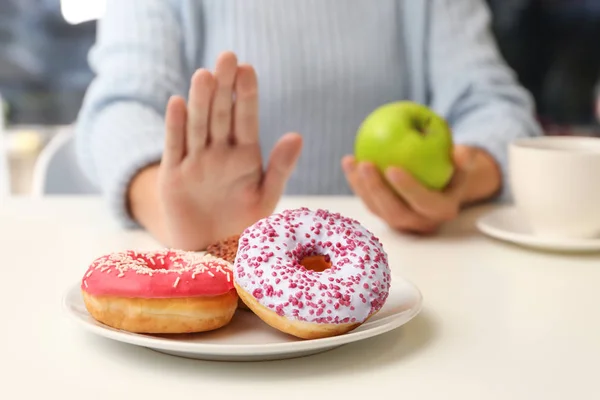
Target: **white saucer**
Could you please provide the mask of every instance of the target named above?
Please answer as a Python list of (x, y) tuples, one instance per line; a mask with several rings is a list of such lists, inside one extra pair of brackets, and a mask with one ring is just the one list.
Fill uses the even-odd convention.
[(279, 332), (263, 322), (250, 311), (238, 310), (232, 321), (228, 326), (212, 332), (184, 335), (153, 335), (135, 334), (111, 328), (94, 320), (86, 310), (78, 284), (68, 290), (63, 300), (63, 305), (70, 316), (85, 329), (95, 334), (114, 340), (148, 348), (171, 355), (196, 359), (226, 361), (261, 361), (293, 358), (320, 353), (350, 343), (380, 335), (406, 324), (420, 312), (422, 304), (422, 295), (414, 285), (397, 276), (393, 276), (390, 294), (385, 305), (373, 318), (350, 333), (335, 337), (313, 340), (301, 340)]
[(600, 238), (594, 239), (562, 239), (538, 236), (534, 234), (524, 217), (522, 217), (514, 207), (505, 207), (491, 212), (478, 219), (476, 224), (478, 229), (483, 233), (497, 239), (528, 247), (545, 250), (569, 252), (579, 252), (600, 251)]

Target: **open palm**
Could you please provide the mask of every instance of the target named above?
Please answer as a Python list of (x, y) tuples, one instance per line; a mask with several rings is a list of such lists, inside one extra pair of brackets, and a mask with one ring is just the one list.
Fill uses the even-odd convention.
[(165, 148), (158, 175), (158, 191), (170, 246), (192, 250), (204, 249), (207, 245), (217, 240), (236, 234), (259, 219), (272, 213), (284, 190), (287, 180), (295, 165), (301, 150), (302, 142), (300, 135), (291, 133), (283, 136), (274, 147), (266, 171), (264, 170), (259, 140), (258, 87), (256, 74), (252, 66), (239, 64), (233, 53), (224, 53), (219, 57), (214, 74), (204, 69), (198, 70), (194, 75), (191, 83), (188, 104), (180, 97), (175, 96), (170, 99), (166, 113), (166, 133)]

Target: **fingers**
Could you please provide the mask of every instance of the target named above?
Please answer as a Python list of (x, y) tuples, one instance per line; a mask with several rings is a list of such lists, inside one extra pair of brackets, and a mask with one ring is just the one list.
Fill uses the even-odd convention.
[(236, 144), (253, 144), (258, 142), (259, 130), (258, 103), (258, 87), (256, 74), (253, 68), (248, 65), (239, 65), (237, 72), (237, 76), (235, 82), (235, 91), (236, 97), (234, 111), (234, 128)]
[(355, 192), (360, 196), (370, 209), (374, 209), (374, 213), (384, 220), (391, 226), (396, 229), (407, 231), (422, 233), (429, 233), (435, 231), (437, 227), (437, 223), (422, 216), (414, 212), (404, 204), (398, 196), (390, 189), (382, 178), (375, 166), (369, 163), (360, 163), (358, 166), (352, 157), (348, 157), (343, 160), (343, 164), (346, 174), (349, 183)]
[(467, 177), (471, 170), (476, 152), (471, 148), (464, 146), (456, 146), (454, 151), (455, 173), (447, 189), (443, 191), (437, 191), (428, 189), (409, 173), (401, 168), (392, 167), (387, 170), (385, 175), (389, 183), (399, 196), (403, 198), (411, 209), (429, 219), (442, 222), (452, 220), (458, 215), (466, 186)]
[(227, 144), (230, 139), (232, 119), (233, 91), (236, 77), (237, 67), (237, 59), (234, 53), (228, 52), (224, 52), (217, 60), (215, 73), (216, 83), (216, 87), (210, 117), (210, 142), (216, 144)]
[(215, 85), (215, 80), (212, 73), (204, 69), (200, 69), (194, 73), (191, 82), (189, 97), (189, 105), (187, 125), (188, 126), (187, 141), (187, 152), (193, 156), (196, 155), (206, 146), (208, 138), (209, 118), (212, 97)]
[(429, 190), (410, 174), (402, 169), (393, 167), (386, 170), (386, 178), (395, 191), (405, 200), (410, 207), (418, 213), (430, 219), (440, 221), (448, 221), (453, 219), (458, 215), (462, 202), (468, 176), (471, 170), (476, 153), (476, 151), (470, 147), (457, 145), (454, 150), (455, 173), (447, 189), (443, 191), (439, 191)]
[[(457, 215), (459, 211), (459, 201), (455, 197), (458, 192), (457, 188), (454, 193), (446, 193), (439, 191), (430, 190), (420, 183), (410, 174), (400, 168), (392, 167), (386, 171), (386, 177), (392, 187), (407, 203), (416, 212), (430, 219), (438, 221), (446, 221), (454, 219)], [(456, 187), (460, 188), (460, 185)]]
[(276, 144), (272, 151), (262, 185), (263, 197), (266, 205), (270, 208), (274, 208), (279, 200), (284, 191), (286, 183), (293, 170), (300, 155), (302, 147), (302, 138), (299, 134), (289, 133), (282, 137)]
[(342, 168), (345, 172), (348, 183), (355, 194), (362, 199), (365, 205), (372, 213), (381, 217), (380, 213), (373, 197), (368, 194), (366, 186), (362, 182), (361, 177), (359, 176), (355, 159), (351, 156), (347, 156), (342, 159)]
[(178, 96), (172, 96), (167, 105), (165, 127), (166, 127), (165, 146), (163, 154), (162, 163), (167, 167), (172, 167), (178, 165), (182, 160), (185, 154), (187, 115), (186, 104), (184, 99)]

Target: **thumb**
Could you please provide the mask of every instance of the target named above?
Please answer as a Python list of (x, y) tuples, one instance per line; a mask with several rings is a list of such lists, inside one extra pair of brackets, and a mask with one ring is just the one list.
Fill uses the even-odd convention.
[(263, 200), (269, 208), (275, 208), (285, 188), (286, 183), (293, 170), (300, 155), (302, 147), (302, 136), (295, 133), (288, 133), (281, 138), (275, 145), (271, 153), (270, 158), (262, 184)]
[(466, 171), (470, 170), (475, 161), (477, 153), (477, 149), (473, 147), (469, 146), (461, 145), (457, 145), (454, 149), (454, 155), (453, 153), (454, 162), (457, 168), (461, 170)]
[(466, 187), (466, 183), (469, 176), (474, 165), (477, 153), (477, 149), (470, 146), (466, 146), (456, 145), (453, 156), (455, 165), (455, 174), (453, 177), (447, 190), (447, 194), (448, 194), (458, 200), (462, 198), (463, 193)]

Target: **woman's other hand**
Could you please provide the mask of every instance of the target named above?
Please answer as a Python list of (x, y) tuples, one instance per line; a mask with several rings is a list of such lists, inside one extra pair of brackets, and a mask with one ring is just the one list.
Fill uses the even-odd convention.
[(409, 172), (397, 167), (391, 167), (382, 174), (373, 164), (366, 162), (358, 163), (353, 156), (346, 156), (341, 163), (351, 188), (363, 201), (369, 210), (386, 222), (392, 228), (406, 233), (427, 234), (435, 233), (444, 223), (457, 217), (462, 207), (470, 203), (483, 200), (492, 196), (500, 189), (501, 181), (500, 173), (495, 161), (484, 151), (472, 147), (456, 145), (454, 151), (455, 173), (451, 181), (443, 191), (430, 190), (417, 181)]

